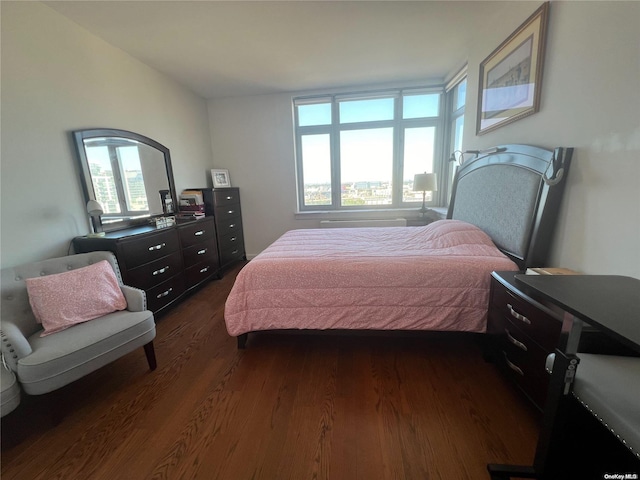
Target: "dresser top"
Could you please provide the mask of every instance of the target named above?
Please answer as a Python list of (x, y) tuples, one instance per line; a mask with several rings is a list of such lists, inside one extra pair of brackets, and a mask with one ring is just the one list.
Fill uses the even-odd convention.
[(177, 220), (175, 225), (159, 228), (154, 225), (145, 225), (133, 227), (107, 232), (101, 237), (76, 237), (84, 240), (103, 239), (107, 239), (118, 240), (143, 234), (147, 234), (158, 233), (186, 225), (190, 225), (204, 220), (211, 217), (204, 217), (200, 218), (190, 218), (186, 220), (184, 219)]

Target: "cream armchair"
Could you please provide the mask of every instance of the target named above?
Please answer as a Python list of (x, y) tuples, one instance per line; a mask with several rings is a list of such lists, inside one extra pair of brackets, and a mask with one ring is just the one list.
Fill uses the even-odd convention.
[[(153, 313), (146, 309), (145, 291), (123, 285), (117, 261), (111, 252), (94, 252), (47, 260), (1, 270), (1, 308), (0, 321), (2, 333), (1, 344), (3, 356), (9, 369), (13, 371), (23, 391), (28, 394), (37, 395), (48, 393), (70, 383), (140, 347), (144, 347), (150, 370), (157, 368), (153, 344), (156, 332)], [(41, 336), (43, 326), (37, 323), (30, 305), (25, 279), (65, 272), (96, 263), (106, 259), (113, 268), (127, 303), (126, 309), (107, 314), (97, 319), (78, 324), (53, 334)]]

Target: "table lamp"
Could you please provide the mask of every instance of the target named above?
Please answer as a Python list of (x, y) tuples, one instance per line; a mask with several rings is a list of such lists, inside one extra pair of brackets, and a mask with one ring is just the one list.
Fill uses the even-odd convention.
[(437, 178), (435, 173), (425, 173), (420, 174), (416, 174), (414, 177), (413, 187), (413, 191), (421, 191), (423, 194), (422, 206), (420, 210), (419, 210), (423, 217), (428, 210), (425, 204), (426, 191), (433, 192), (437, 191)]
[(99, 202), (95, 200), (89, 200), (87, 203), (87, 212), (90, 216), (92, 228), (92, 233), (89, 234), (88, 237), (101, 237), (105, 235), (104, 231), (102, 229), (102, 225), (100, 217), (104, 212)]

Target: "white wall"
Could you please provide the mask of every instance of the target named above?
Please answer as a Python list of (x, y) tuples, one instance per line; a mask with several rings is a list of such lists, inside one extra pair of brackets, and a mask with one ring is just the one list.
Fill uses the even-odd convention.
[(66, 254), (72, 237), (88, 233), (89, 225), (70, 134), (73, 130), (103, 127), (129, 130), (151, 137), (171, 150), (177, 192), (188, 187), (207, 185), (207, 173), (212, 166), (210, 137), (206, 102), (168, 78), (94, 36), (43, 4), (31, 2), (0, 2), (2, 55), (1, 62), (1, 233), (0, 260), (3, 267)]
[(552, 2), (551, 7), (540, 112), (482, 136), (475, 136), (475, 124), (478, 84), (478, 66), (503, 38), (484, 38), (470, 54), (468, 89), (464, 142), (465, 148), (476, 149), (506, 143), (526, 143), (548, 147), (567, 146), (575, 149), (552, 252), (552, 264), (575, 269), (591, 274), (602, 273), (620, 274), (640, 277), (640, 92), (637, 87), (640, 76), (640, 2), (584, 2)]
[(291, 95), (267, 95), (215, 100), (209, 101), (211, 135), (214, 153), (213, 162), (216, 168), (228, 168), (232, 185), (240, 187), (246, 250), (250, 258), (262, 250), (286, 231), (295, 228), (303, 228), (302, 221), (296, 222), (294, 218), (296, 203), (296, 186), (293, 133)]
[[(545, 147), (572, 146), (576, 148), (554, 243), (551, 264), (591, 273), (604, 273), (640, 276), (640, 160), (639, 43), (638, 25), (640, 2), (572, 2), (552, 2), (540, 112), (481, 137), (475, 136), (475, 121), (479, 64), (541, 4), (533, 2), (526, 3), (527, 11), (522, 17), (509, 15), (482, 31), (469, 55), (468, 108), (465, 123), (464, 148), (481, 148), (504, 143), (527, 143)], [(295, 220), (296, 194), (291, 99), (296, 93), (208, 101), (215, 166), (230, 169), (232, 184), (241, 187), (247, 249), (249, 255), (258, 253), (286, 230), (316, 226), (317, 220)]]

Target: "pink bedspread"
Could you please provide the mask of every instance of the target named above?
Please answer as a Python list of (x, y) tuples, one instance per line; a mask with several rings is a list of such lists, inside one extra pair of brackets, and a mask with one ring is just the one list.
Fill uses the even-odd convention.
[(238, 275), (225, 306), (225, 320), (229, 334), (234, 336), (253, 331), (277, 329), (350, 329), (458, 331), (485, 332), (491, 270), (517, 270), (517, 266), (496, 248), (489, 237), (474, 225), (454, 220), (441, 220), (423, 227), (401, 227), (293, 230), (286, 233), (246, 265)]

